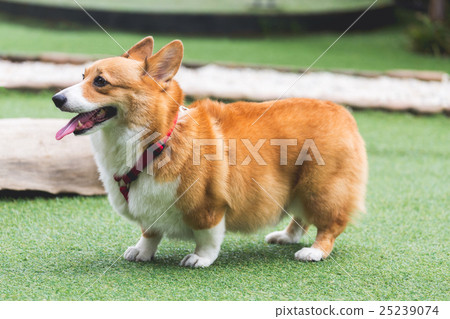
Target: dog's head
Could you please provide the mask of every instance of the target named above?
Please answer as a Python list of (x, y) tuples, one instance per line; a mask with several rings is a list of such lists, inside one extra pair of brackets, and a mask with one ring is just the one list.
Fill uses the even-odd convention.
[(121, 56), (99, 60), (85, 70), (82, 82), (67, 88), (54, 95), (52, 100), (61, 111), (79, 113), (55, 135), (58, 140), (71, 133), (78, 135), (92, 133), (107, 126), (122, 124), (132, 127), (145, 127), (160, 132), (165, 131), (172, 121), (183, 100), (183, 94), (176, 81), (172, 79), (180, 67), (183, 55), (183, 46), (180, 40), (171, 41), (153, 56), (153, 37), (146, 37)]

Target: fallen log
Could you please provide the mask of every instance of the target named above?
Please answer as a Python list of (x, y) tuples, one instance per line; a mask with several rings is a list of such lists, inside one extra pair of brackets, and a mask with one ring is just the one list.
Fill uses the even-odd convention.
[(0, 190), (10, 190), (21, 191), (25, 190), (38, 191), (44, 191), (52, 194), (69, 193), (74, 193), (82, 195), (101, 195), (105, 193), (99, 178), (88, 136), (75, 137), (71, 135), (60, 141), (56, 141), (55, 134), (60, 128), (66, 124), (67, 120), (55, 119), (35, 119), (21, 118), (19, 119), (0, 119)]

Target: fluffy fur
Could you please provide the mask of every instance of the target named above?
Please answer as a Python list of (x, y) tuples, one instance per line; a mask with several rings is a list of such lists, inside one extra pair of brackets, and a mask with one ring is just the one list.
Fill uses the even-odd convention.
[[(148, 261), (152, 259), (162, 236), (194, 240), (197, 245), (195, 252), (185, 257), (181, 262), (182, 266), (207, 267), (217, 258), (225, 230), (248, 232), (276, 223), (288, 213), (294, 218), (284, 231), (269, 234), (265, 240), (270, 243), (285, 244), (296, 243), (312, 223), (318, 228), (316, 240), (311, 248), (304, 248), (294, 255), (301, 261), (317, 261), (328, 256), (332, 250), (335, 239), (345, 228), (354, 212), (363, 211), (367, 176), (367, 163), (364, 143), (359, 133), (354, 119), (346, 109), (331, 102), (309, 99), (289, 99), (259, 103), (239, 102), (228, 104), (207, 100), (194, 102), (186, 114), (179, 119), (167, 144), (171, 151), (171, 160), (159, 169), (158, 165), (165, 159), (165, 152), (153, 162), (153, 175), (142, 174), (131, 185), (128, 204), (123, 198), (113, 178), (114, 174), (124, 174), (130, 169), (126, 161), (126, 142), (144, 129), (165, 134), (171, 127), (179, 106), (183, 104), (183, 94), (174, 77), (181, 63), (184, 48), (180, 41), (174, 41), (152, 56), (153, 38), (147, 37), (122, 56), (98, 61), (86, 70), (83, 82), (62, 92), (71, 98), (62, 109), (67, 111), (84, 112), (96, 107), (113, 106), (119, 111), (115, 117), (87, 132), (97, 132), (91, 136), (95, 157), (111, 205), (118, 213), (139, 224), (144, 232), (137, 245), (128, 249), (124, 255), (126, 259), (134, 261)], [(313, 140), (325, 164), (320, 166), (314, 154), (300, 166), (295, 164), (306, 140)], [(269, 142), (274, 139), (289, 139), (297, 144), (287, 146), (287, 157), (284, 163), (280, 162), (280, 147)], [(199, 139), (223, 141), (223, 154), (214, 160), (207, 157), (218, 153), (215, 145), (205, 145), (196, 148)], [(109, 85), (97, 88), (92, 81), (98, 76), (105, 78)], [(200, 165), (194, 165), (196, 158), (200, 160)], [(74, 97), (77, 92), (83, 96)]]

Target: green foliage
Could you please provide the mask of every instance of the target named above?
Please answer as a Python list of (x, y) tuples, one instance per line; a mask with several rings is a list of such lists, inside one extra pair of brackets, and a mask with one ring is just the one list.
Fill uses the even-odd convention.
[(437, 21), (433, 21), (427, 16), (423, 14), (418, 14), (416, 23), (409, 28), (408, 32), (413, 50), (423, 53), (432, 54), (436, 56), (445, 55), (450, 55), (450, 24)]

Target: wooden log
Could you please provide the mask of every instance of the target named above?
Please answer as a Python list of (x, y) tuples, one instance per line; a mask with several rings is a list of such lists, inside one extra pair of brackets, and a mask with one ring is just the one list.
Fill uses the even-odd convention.
[(101, 195), (105, 193), (99, 178), (89, 139), (86, 135), (77, 137), (72, 135), (66, 137), (60, 141), (56, 141), (55, 133), (66, 124), (68, 120), (54, 119), (35, 119), (21, 118), (19, 119), (0, 119), (0, 190), (11, 190), (20, 191), (24, 190), (43, 191), (53, 194), (66, 193), (74, 193), (84, 195)]

